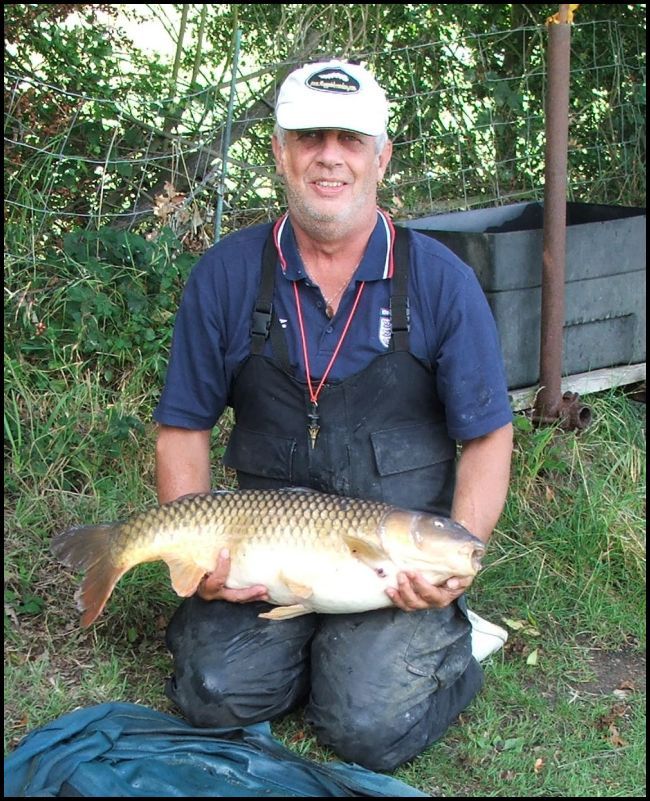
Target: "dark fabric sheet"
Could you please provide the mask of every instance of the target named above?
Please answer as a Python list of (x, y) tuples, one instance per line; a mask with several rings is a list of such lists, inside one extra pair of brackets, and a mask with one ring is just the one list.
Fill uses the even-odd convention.
[(183, 720), (136, 704), (107, 703), (74, 711), (30, 733), (4, 761), (4, 797), (341, 797), (348, 796), (385, 797), (430, 797), (425, 794), (388, 776), (348, 763), (318, 763), (303, 758), (287, 749), (272, 737), (269, 723), (261, 723), (245, 727), (214, 729), (194, 728)]

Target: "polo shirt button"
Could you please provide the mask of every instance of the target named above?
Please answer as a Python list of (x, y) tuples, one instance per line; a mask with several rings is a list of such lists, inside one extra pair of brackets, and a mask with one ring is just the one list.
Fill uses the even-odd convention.
[(331, 326), (326, 329), (327, 334), (328, 333), (332, 333), (333, 332), (333, 328)]

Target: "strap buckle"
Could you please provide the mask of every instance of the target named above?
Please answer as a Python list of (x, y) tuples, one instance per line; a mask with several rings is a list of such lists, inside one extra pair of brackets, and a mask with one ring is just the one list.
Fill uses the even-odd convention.
[(254, 336), (261, 336), (265, 339), (268, 339), (272, 316), (272, 307), (270, 307), (268, 311), (266, 311), (255, 309), (252, 316), (251, 333)]

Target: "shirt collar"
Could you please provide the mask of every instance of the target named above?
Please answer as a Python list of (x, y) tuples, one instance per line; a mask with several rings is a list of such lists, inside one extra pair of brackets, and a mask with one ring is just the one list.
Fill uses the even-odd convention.
[[(355, 281), (372, 281), (392, 277), (392, 255), (390, 246), (394, 239), (394, 232), (391, 221), (387, 213), (378, 209), (376, 223), (361, 261), (355, 273)], [(299, 253), (295, 236), (289, 216), (286, 215), (275, 224), (274, 228), (284, 276), (290, 281), (303, 280), (307, 277), (303, 263)]]

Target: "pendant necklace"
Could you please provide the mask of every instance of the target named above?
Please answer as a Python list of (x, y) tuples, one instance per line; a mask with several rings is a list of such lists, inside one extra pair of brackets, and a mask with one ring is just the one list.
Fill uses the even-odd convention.
[(309, 358), (297, 282), (293, 282), (294, 293), (296, 304), (303, 355), (311, 408), (307, 415), (309, 420), (308, 431), (311, 447), (314, 448), (320, 430), (318, 408), (318, 399), (328, 376), (341, 348), (357, 308), (365, 283), (361, 282), (357, 291), (354, 303), (343, 330), (336, 347), (316, 389), (315, 390), (311, 377)]
[(351, 278), (348, 278), (345, 282), (334, 295), (332, 295), (329, 299), (324, 297), (325, 303), (325, 313), (329, 320), (333, 318), (335, 312), (334, 305), (335, 301), (341, 296), (344, 291), (348, 286), (350, 282)]
[[(349, 285), (355, 272), (359, 265), (357, 265), (350, 275), (335, 293), (328, 298), (324, 294), (321, 289), (325, 303), (325, 313), (328, 319), (332, 319), (335, 313), (334, 304)], [(306, 272), (312, 282), (315, 283), (307, 268), (305, 259), (299, 247), (297, 249)]]

